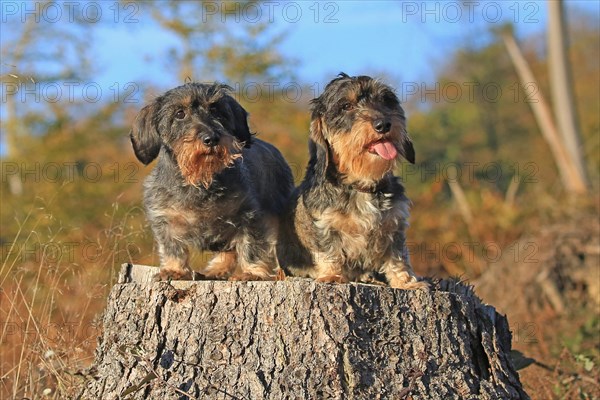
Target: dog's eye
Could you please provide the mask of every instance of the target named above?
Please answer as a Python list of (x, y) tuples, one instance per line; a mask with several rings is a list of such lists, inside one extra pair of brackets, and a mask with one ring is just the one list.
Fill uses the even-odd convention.
[(175, 114), (175, 118), (180, 120), (185, 118), (186, 115), (184, 110), (178, 110)]
[(353, 104), (349, 102), (348, 102), (341, 104), (341, 109), (344, 111), (348, 111), (352, 109), (353, 108)]

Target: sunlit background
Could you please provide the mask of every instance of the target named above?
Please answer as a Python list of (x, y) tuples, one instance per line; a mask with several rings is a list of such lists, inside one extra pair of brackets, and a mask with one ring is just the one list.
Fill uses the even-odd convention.
[[(188, 81), (221, 81), (229, 84), (250, 115), (251, 129), (280, 148), (291, 166), (297, 183), (302, 179), (307, 159), (309, 103), (338, 72), (376, 76), (396, 88), (408, 116), (408, 127), (415, 144), (417, 164), (397, 167), (413, 205), (408, 239), (416, 273), (441, 278), (456, 276), (475, 285), (478, 295), (508, 315), (513, 331), (513, 346), (540, 363), (519, 371), (526, 390), (534, 398), (599, 398), (600, 229), (598, 223), (600, 148), (600, 2), (588, 0), (564, 2), (564, 39), (567, 91), (558, 91), (552, 67), (559, 64), (549, 50), (549, 1), (291, 1), (38, 2), (0, 1), (1, 151), (0, 387), (0, 398), (68, 398), (79, 382), (73, 373), (91, 363), (99, 329), (98, 320), (121, 263), (158, 264), (153, 240), (141, 206), (142, 181), (152, 167), (143, 167), (134, 157), (128, 138), (129, 126), (144, 103), (168, 89)], [(572, 106), (576, 148), (573, 154), (563, 138), (565, 114)], [(530, 74), (525, 76), (509, 46), (514, 42)], [(195, 253), (194, 267), (200, 271), (208, 255)]]

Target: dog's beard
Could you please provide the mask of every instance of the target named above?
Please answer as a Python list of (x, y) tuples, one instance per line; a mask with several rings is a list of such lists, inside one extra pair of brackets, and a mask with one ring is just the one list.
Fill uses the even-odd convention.
[(196, 186), (201, 185), (207, 188), (212, 184), (214, 175), (233, 165), (236, 159), (242, 157), (241, 151), (244, 145), (230, 135), (223, 135), (220, 140), (219, 145), (209, 148), (196, 139), (190, 140), (182, 140), (175, 150), (178, 164), (186, 185)]

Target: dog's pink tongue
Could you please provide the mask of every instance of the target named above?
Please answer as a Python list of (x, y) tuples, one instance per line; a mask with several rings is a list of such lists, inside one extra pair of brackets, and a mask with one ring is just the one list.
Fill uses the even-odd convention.
[(378, 142), (372, 145), (372, 149), (381, 157), (387, 160), (393, 160), (397, 155), (397, 150), (391, 142), (387, 141), (381, 141), (383, 142)]

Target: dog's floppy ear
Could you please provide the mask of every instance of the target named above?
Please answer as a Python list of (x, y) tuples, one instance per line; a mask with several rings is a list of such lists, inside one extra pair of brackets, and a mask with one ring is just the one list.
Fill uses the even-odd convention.
[(313, 167), (321, 176), (325, 176), (327, 168), (329, 164), (329, 147), (325, 135), (325, 128), (322, 117), (325, 108), (320, 97), (314, 99), (310, 101), (311, 107), (311, 118), (309, 140), (310, 163)]
[(402, 140), (402, 144), (401, 155), (412, 164), (416, 163), (415, 162), (415, 153), (414, 149), (413, 144), (410, 138), (407, 134), (405, 134)]
[(252, 135), (249, 128), (248, 121), (248, 114), (246, 110), (236, 101), (232, 98), (230, 98), (229, 103), (233, 116), (233, 134), (238, 138), (240, 142), (244, 142), (246, 148), (250, 147), (252, 140)]
[(329, 163), (329, 147), (325, 135), (325, 128), (322, 118), (322, 106), (318, 98), (311, 101), (313, 107), (312, 112), (310, 127), (309, 141), (310, 165), (312, 165), (316, 172), (323, 176), (325, 176)]
[(141, 109), (137, 115), (131, 131), (130, 132), (130, 137), (136, 157), (144, 164), (147, 165), (157, 157), (159, 153), (161, 145), (160, 137), (157, 128), (157, 123), (155, 119), (156, 113), (159, 107), (156, 101)]

